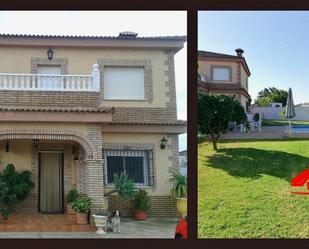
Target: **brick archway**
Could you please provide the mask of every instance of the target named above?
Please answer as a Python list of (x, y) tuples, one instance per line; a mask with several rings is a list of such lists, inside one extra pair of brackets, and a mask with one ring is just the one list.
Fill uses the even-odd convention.
[(35, 139), (46, 140), (55, 140), (68, 141), (72, 141), (76, 142), (80, 144), (84, 150), (87, 159), (100, 159), (100, 153), (98, 153), (97, 149), (93, 142), (86, 136), (76, 131), (68, 130), (60, 130), (62, 131), (54, 130), (0, 130), (0, 140), (14, 140), (18, 139), (31, 140)]

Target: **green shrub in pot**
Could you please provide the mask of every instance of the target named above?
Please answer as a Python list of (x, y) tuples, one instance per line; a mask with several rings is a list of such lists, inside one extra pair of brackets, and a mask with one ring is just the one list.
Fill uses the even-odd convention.
[(75, 212), (82, 213), (87, 213), (91, 210), (90, 209), (92, 202), (91, 198), (87, 196), (81, 196), (77, 198), (76, 199), (76, 200), (71, 203), (72, 208)]
[(134, 197), (133, 197), (135, 209), (134, 218), (137, 220), (146, 220), (147, 218), (147, 213), (146, 213), (150, 208), (149, 198), (148, 194), (145, 190), (141, 189), (140, 189), (134, 193)]

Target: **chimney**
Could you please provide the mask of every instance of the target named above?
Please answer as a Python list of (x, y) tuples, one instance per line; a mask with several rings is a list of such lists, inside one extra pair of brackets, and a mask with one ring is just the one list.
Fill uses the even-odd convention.
[(242, 57), (243, 52), (244, 53), (243, 49), (239, 48), (235, 49), (235, 50), (237, 54), (237, 56)]
[(137, 37), (138, 33), (133, 32), (129, 31), (123, 31), (125, 32), (120, 32), (118, 37), (123, 38), (133, 38)]

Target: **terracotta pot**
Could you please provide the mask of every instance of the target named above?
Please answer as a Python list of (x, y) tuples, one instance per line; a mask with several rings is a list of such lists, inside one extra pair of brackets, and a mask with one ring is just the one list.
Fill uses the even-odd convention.
[(76, 212), (76, 218), (77, 224), (82, 224), (80, 225), (88, 224), (88, 214), (86, 213), (82, 213)]
[(134, 217), (135, 220), (140, 221), (145, 221), (147, 219), (147, 215), (146, 211), (142, 210), (135, 210)]
[(187, 198), (176, 198), (177, 201), (176, 206), (177, 204), (177, 209), (183, 218), (184, 217), (187, 215)]

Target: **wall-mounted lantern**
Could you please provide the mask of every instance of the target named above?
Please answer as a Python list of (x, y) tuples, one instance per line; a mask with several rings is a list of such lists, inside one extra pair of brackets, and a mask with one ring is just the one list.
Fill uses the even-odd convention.
[(167, 144), (167, 140), (166, 137), (163, 137), (161, 140), (161, 144), (160, 145), (161, 149), (165, 149)]
[(9, 142), (7, 140), (5, 146), (5, 151), (8, 152), (9, 152)]
[(47, 55), (49, 60), (52, 60), (53, 56), (53, 52), (54, 53), (52, 49), (50, 47), (48, 51), (47, 50)]

